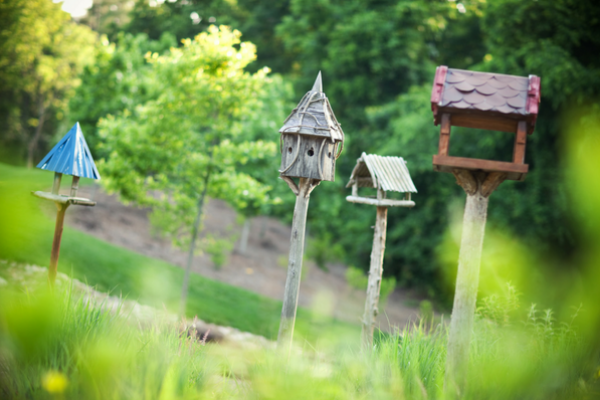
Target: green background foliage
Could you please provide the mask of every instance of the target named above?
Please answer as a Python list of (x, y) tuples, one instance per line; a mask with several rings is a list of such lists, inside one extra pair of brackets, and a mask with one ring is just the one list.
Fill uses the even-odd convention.
[[(16, 76), (7, 65), (7, 54), (15, 60), (34, 60), (61, 55), (43, 49), (46, 43), (57, 43), (63, 29), (80, 29), (84, 39), (92, 27), (99, 37), (79, 44), (80, 53), (90, 55), (73, 70), (80, 75), (63, 80), (52, 80), (56, 86), (50, 89), (60, 98), (43, 128), (38, 157), (66, 130), (58, 121), (81, 121), (96, 158), (106, 158), (107, 165), (120, 162), (111, 158), (107, 145), (118, 140), (118, 130), (101, 138), (97, 132), (98, 121), (129, 121), (124, 115), (135, 117), (141, 105), (157, 101), (164, 89), (145, 54), (169, 55), (169, 47), (179, 47), (212, 24), (227, 24), (243, 33), (243, 40), (257, 44), (257, 58), (244, 67), (253, 73), (268, 65), (275, 73), (259, 108), (244, 115), (239, 124), (244, 140), (278, 144), (278, 128), (300, 97), (310, 88), (319, 69), (323, 73), (324, 89), (347, 136), (346, 149), (338, 161), (336, 183), (325, 182), (312, 193), (308, 227), (313, 239), (333, 246), (314, 246), (321, 261), (341, 257), (363, 269), (367, 269), (375, 214), (371, 207), (346, 203), (344, 186), (361, 152), (404, 156), (419, 193), (413, 197), (418, 205), (413, 209), (390, 209), (384, 274), (395, 277), (400, 285), (417, 287), (445, 302), (453, 295), (445, 276), (452, 276), (457, 265), (441, 257), (453, 213), (461, 208), (465, 196), (449, 174), (433, 173), (430, 156), (436, 152), (438, 128), (433, 126), (428, 101), (435, 65), (526, 76), (534, 73), (542, 78), (542, 101), (536, 130), (528, 139), (526, 159), (531, 171), (525, 182), (504, 182), (491, 198), (488, 225), (509, 233), (538, 255), (535, 261), (551, 273), (566, 269), (581, 247), (581, 233), (575, 228), (569, 189), (564, 183), (565, 138), (560, 134), (566, 114), (598, 101), (600, 88), (599, 4), (590, 0), (487, 1), (382, 1), (300, 0), (265, 2), (254, 0), (153, 2), (138, 0), (131, 7), (108, 0), (96, 1), (88, 16), (76, 23), (48, 1), (39, 4), (26, 20), (15, 17), (22, 1), (2, 1), (0, 17), (10, 29), (1, 31), (11, 39), (3, 42), (1, 92), (7, 94), (0, 105), (3, 148), (18, 149), (4, 152), (1, 160), (21, 164), (34, 132), (35, 109), (31, 94), (31, 75)], [(263, 184), (271, 186), (270, 198), (283, 200), (279, 205), (264, 203), (237, 207), (243, 215), (270, 214), (289, 221), (294, 200), (285, 184), (277, 180), (278, 156), (247, 160), (242, 171)], [(452, 139), (451, 154), (507, 161), (512, 152), (512, 134), (454, 129)]]

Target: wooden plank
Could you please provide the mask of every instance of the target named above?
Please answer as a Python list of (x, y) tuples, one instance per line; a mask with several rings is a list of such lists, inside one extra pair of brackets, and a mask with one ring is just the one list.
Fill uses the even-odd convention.
[(520, 164), (524, 164), (526, 145), (527, 127), (525, 121), (520, 121), (518, 125), (517, 132), (515, 136), (514, 150), (513, 155), (513, 163)]
[(449, 146), (451, 126), (451, 119), (450, 114), (446, 113), (442, 115), (441, 121), (440, 134), (438, 154), (442, 156), (447, 156), (449, 151)]
[[(453, 109), (451, 112), (451, 122), (452, 126), (457, 126), (490, 130), (507, 132), (512, 133), (516, 132), (519, 120), (514, 117), (508, 117), (502, 114), (498, 115), (491, 114), (487, 111), (484, 115), (482, 111), (465, 110), (463, 111)], [(442, 109), (438, 112), (448, 112), (451, 110), (444, 110)]]
[(370, 351), (373, 346), (373, 335), (376, 317), (378, 314), (378, 307), (383, 268), (383, 261), (385, 249), (387, 222), (387, 207), (377, 207), (376, 222), (374, 232), (373, 244), (370, 262), (370, 267), (368, 279), (367, 295), (365, 305), (365, 309), (362, 322), (362, 341), (365, 350)]
[(288, 353), (291, 348), (293, 337), (300, 285), (304, 248), (307, 212), (310, 198), (310, 192), (315, 188), (319, 181), (304, 178), (300, 178), (299, 185), (299, 192), (296, 196), (296, 202), (293, 216), (288, 267), (284, 292), (284, 296), (278, 338), (278, 346), (288, 345)]
[(433, 158), (433, 165), (440, 167), (449, 167), (451, 170), (441, 169), (438, 170), (445, 172), (453, 172), (452, 169), (456, 168), (460, 168), (474, 170), (482, 170), (488, 172), (500, 172), (515, 173), (520, 175), (528, 172), (528, 164), (519, 164), (508, 162), (458, 157), (434, 155)]
[(379, 207), (414, 207), (416, 202), (408, 200), (403, 200), (381, 199), (381, 200), (356, 196), (347, 196), (346, 199), (349, 202), (363, 204), (373, 205)]
[(73, 197), (61, 195), (57, 195), (50, 193), (38, 191), (32, 193), (32, 195), (46, 200), (50, 200), (60, 204), (69, 204), (88, 206), (95, 206), (96, 202), (85, 198), (77, 197)]

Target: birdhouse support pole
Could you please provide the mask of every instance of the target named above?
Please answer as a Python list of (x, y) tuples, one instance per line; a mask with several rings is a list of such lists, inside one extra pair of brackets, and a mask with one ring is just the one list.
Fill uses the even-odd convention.
[(445, 382), (446, 387), (453, 387), (459, 390), (464, 386), (468, 362), (470, 338), (473, 325), (475, 308), (478, 289), (480, 266), (485, 227), (487, 216), (488, 200), (490, 195), (506, 177), (506, 174), (497, 172), (488, 173), (482, 172), (472, 172), (468, 170), (455, 170), (454, 174), (458, 183), (465, 191), (467, 196), (463, 220), (463, 227), (459, 257), (455, 294), (452, 312), (447, 352)]
[(52, 246), (50, 263), (49, 267), (48, 276), (50, 284), (53, 285), (57, 274), (57, 270), (60, 248), (63, 230), (63, 226), (65, 213), (68, 207), (68, 203), (63, 204), (59, 203), (56, 203), (58, 209)]
[(278, 336), (278, 346), (291, 345), (293, 337), (294, 327), (297, 309), (300, 285), (304, 246), (307, 213), (311, 192), (320, 182), (319, 180), (304, 178), (300, 178), (299, 185), (294, 189), (295, 183), (290, 178), (284, 179), (292, 189), (296, 195), (296, 200), (293, 217), (288, 266), (284, 295), (280, 326)]
[(377, 210), (372, 251), (371, 255), (368, 279), (367, 295), (362, 324), (362, 341), (364, 349), (368, 351), (372, 350), (375, 321), (378, 314), (378, 307), (383, 268), (383, 263), (385, 248), (387, 224), (387, 207), (382, 207), (378, 206)]

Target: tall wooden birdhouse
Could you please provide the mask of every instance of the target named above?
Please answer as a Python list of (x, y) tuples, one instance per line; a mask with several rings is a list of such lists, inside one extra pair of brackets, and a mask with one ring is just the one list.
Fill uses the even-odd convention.
[[(406, 162), (400, 157), (384, 157), (372, 154), (368, 155), (363, 152), (354, 169), (346, 187), (352, 187), (352, 195), (346, 198), (349, 202), (376, 205), (376, 220), (369, 272), (365, 308), (362, 320), (362, 339), (365, 349), (372, 350), (373, 335), (378, 309), (381, 282), (382, 278), (387, 225), (387, 207), (414, 207), (415, 203), (410, 198), (411, 193), (417, 192), (406, 166)], [(377, 198), (358, 196), (358, 187), (377, 189)], [(401, 200), (386, 199), (386, 193), (389, 191), (404, 193), (405, 198)]]
[[(42, 160), (36, 167), (41, 169), (55, 172), (53, 185), (51, 193), (39, 191), (33, 192), (34, 196), (54, 202), (58, 209), (49, 270), (49, 281), (54, 282), (56, 274), (65, 213), (69, 205), (95, 206), (95, 202), (91, 200), (77, 196), (80, 177), (89, 178), (99, 181), (100, 177), (78, 122), (71, 129)], [(73, 177), (69, 195), (63, 195), (59, 194), (61, 180), (64, 173)]]
[(344, 135), (340, 125), (336, 119), (328, 99), (323, 91), (321, 73), (319, 73), (312, 89), (304, 95), (297, 107), (291, 113), (280, 130), (281, 150), (282, 155), (281, 166), (279, 172), (282, 177), (295, 177), (329, 181), (335, 181), (335, 162), (343, 148)]
[[(523, 180), (528, 172), (528, 165), (524, 163), (526, 140), (527, 134), (532, 134), (534, 130), (540, 98), (540, 78), (534, 75), (527, 77), (513, 76), (494, 73), (475, 72), (439, 66), (436, 71), (431, 98), (431, 102), (435, 125), (441, 125), (438, 155), (433, 156), (434, 170), (444, 172), (453, 172), (457, 169), (504, 173), (505, 179)], [(506, 162), (449, 156), (450, 126), (457, 126), (515, 133), (515, 138), (512, 162)]]

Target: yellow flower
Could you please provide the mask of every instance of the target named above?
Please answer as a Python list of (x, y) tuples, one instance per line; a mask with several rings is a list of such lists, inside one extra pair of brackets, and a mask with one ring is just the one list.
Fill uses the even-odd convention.
[(42, 377), (42, 385), (44, 389), (50, 393), (61, 393), (65, 390), (68, 385), (68, 381), (67, 377), (63, 374), (57, 371), (49, 371)]

